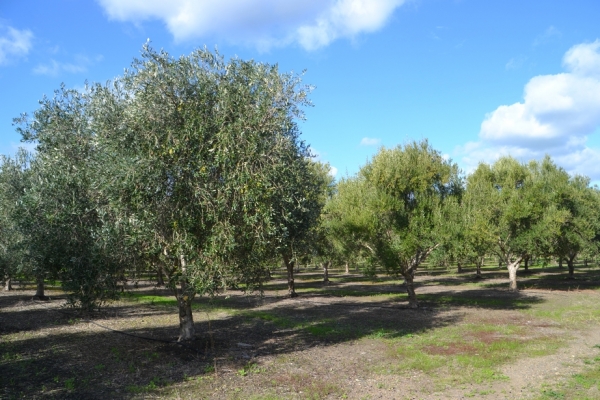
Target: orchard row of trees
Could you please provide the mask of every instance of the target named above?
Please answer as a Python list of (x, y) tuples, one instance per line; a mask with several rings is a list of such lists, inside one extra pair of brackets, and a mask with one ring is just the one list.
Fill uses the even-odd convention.
[(141, 56), (124, 75), (106, 84), (89, 85), (82, 92), (61, 87), (51, 99), (44, 98), (35, 114), (15, 120), (24, 141), (36, 144), (34, 155), (23, 151), (0, 160), (0, 269), (8, 289), (12, 277), (25, 276), (37, 281), (37, 296), (44, 299), (44, 280), (59, 280), (72, 305), (88, 310), (118, 296), (128, 270), (151, 269), (172, 289), (178, 301), (181, 341), (195, 336), (191, 304), (197, 295), (214, 295), (230, 286), (259, 291), (272, 266), (283, 262), (288, 272), (289, 295), (294, 297), (294, 262), (307, 257), (321, 262), (326, 271), (330, 263), (364, 259), (366, 274), (377, 268), (404, 278), (411, 306), (418, 306), (414, 286), (414, 272), (434, 251), (460, 263), (475, 262), (479, 271), (485, 256), (496, 255), (508, 268), (511, 288), (517, 290), (516, 272), (521, 263), (539, 257), (565, 259), (573, 275), (573, 261), (580, 255), (597, 253), (600, 213), (600, 196), (585, 177), (571, 177), (549, 159), (525, 164), (504, 157), (492, 165), (482, 164), (465, 179), (457, 167), (424, 141), (381, 150), (354, 177), (342, 178), (336, 185), (328, 174), (329, 166), (312, 160), (309, 147), (300, 139), (297, 121), (303, 118), (302, 108), (310, 104), (307, 97), (310, 91), (296, 74), (281, 74), (276, 66), (235, 59), (226, 62), (220, 55), (202, 49), (176, 59), (145, 46)]

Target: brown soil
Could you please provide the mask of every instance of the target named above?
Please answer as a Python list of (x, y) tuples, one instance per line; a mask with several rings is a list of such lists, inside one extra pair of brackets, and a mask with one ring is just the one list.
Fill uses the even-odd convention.
[[(270, 281), (264, 297), (250, 297), (232, 292), (213, 301), (198, 298), (197, 305), (201, 310), (194, 311), (197, 339), (184, 345), (174, 343), (178, 335), (177, 315), (173, 307), (126, 301), (116, 302), (91, 315), (83, 315), (64, 307), (65, 299), (61, 292), (48, 289), (49, 302), (32, 300), (33, 288), (0, 293), (0, 399), (22, 398), (35, 399), (97, 399), (166, 398), (264, 399), (311, 398), (389, 399), (536, 398), (543, 384), (560, 382), (585, 367), (584, 360), (599, 351), (593, 347), (600, 344), (600, 330), (596, 320), (576, 325), (531, 317), (526, 310), (537, 304), (567, 304), (579, 301), (583, 296), (600, 300), (598, 270), (581, 271), (577, 281), (559, 279), (561, 271), (548, 269), (542, 273), (530, 273), (520, 282), (525, 289), (518, 293), (508, 292), (504, 270), (487, 270), (484, 281), (464, 273), (452, 276), (441, 271), (429, 270), (416, 277), (422, 308), (409, 310), (401, 283), (384, 277), (371, 283), (358, 275), (343, 275), (343, 271), (330, 270), (331, 285), (323, 285), (317, 272), (306, 271), (298, 275), (299, 298), (285, 298), (285, 281)], [(500, 367), (506, 378), (478, 383), (432, 385), (437, 376), (417, 370), (395, 370), (391, 365), (399, 362), (392, 346), (378, 335), (399, 338), (445, 327), (459, 326), (465, 324), (517, 325), (527, 328), (523, 341), (556, 338), (568, 338), (554, 354), (535, 357), (521, 357)], [(455, 356), (474, 353), (473, 339), (490, 345), (503, 338), (497, 332), (477, 331), (465, 335), (464, 342), (425, 346), (424, 351), (430, 355)], [(166, 290), (142, 284), (135, 291), (145, 294), (166, 294)], [(487, 286), (474, 285), (483, 281)]]

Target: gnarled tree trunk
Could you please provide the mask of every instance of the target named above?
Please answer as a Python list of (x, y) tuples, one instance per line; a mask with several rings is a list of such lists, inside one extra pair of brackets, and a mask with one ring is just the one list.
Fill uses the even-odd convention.
[(414, 286), (414, 272), (411, 268), (407, 273), (403, 274), (405, 281), (406, 288), (408, 296), (409, 306), (411, 308), (418, 308), (418, 303)]
[(288, 289), (288, 295), (291, 297), (296, 297), (298, 296), (296, 292), (295, 293), (294, 272), (294, 260), (291, 260), (291, 259), (288, 255), (284, 254), (283, 257), (283, 261), (287, 271)]
[(404, 265), (403, 271), (401, 273), (405, 280), (406, 289), (408, 294), (409, 306), (411, 308), (418, 308), (418, 303), (414, 286), (414, 275), (419, 265), (424, 261), (425, 261), (429, 254), (439, 246), (439, 244), (435, 245), (423, 251), (418, 251), (416, 255)]
[(180, 255), (180, 260), (182, 272), (182, 276), (179, 289), (176, 294), (179, 312), (180, 330), (180, 334), (178, 341), (192, 340), (195, 334), (195, 330), (191, 306), (194, 296), (193, 291), (190, 291), (185, 277), (186, 273), (186, 261), (184, 255)]
[(522, 257), (518, 257), (513, 263), (509, 262), (507, 263), (507, 267), (509, 274), (510, 290), (513, 291), (518, 291), (517, 280), (517, 271), (519, 267), (522, 260)]

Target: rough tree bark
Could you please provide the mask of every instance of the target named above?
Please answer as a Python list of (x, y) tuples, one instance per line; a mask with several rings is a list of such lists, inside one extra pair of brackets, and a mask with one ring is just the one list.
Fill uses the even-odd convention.
[(179, 289), (176, 294), (179, 312), (180, 330), (180, 335), (177, 341), (184, 341), (193, 339), (195, 332), (191, 305), (193, 300), (194, 294), (188, 290), (188, 285), (185, 277), (186, 271), (186, 261), (184, 255), (180, 255), (180, 261), (182, 273), (182, 277), (179, 284)]
[(409, 308), (418, 308), (418, 303), (414, 286), (414, 270), (411, 269), (406, 273), (402, 274), (405, 280), (405, 283), (408, 296), (409, 304)]
[(509, 273), (510, 289), (512, 291), (518, 291), (517, 280), (517, 271), (523, 258), (522, 257), (518, 257), (515, 261), (511, 262), (507, 262), (507, 268)]
[(403, 269), (401, 273), (404, 278), (409, 302), (409, 308), (418, 308), (418, 303), (414, 286), (414, 275), (419, 265), (427, 258), (430, 253), (438, 247), (438, 245), (436, 245), (424, 251), (418, 251), (416, 255), (412, 259), (408, 260)]
[(284, 254), (283, 257), (283, 261), (287, 271), (288, 287), (288, 293), (289, 297), (296, 297), (298, 296), (296, 292), (295, 293), (294, 274), (294, 260), (291, 260), (291, 259), (288, 255)]

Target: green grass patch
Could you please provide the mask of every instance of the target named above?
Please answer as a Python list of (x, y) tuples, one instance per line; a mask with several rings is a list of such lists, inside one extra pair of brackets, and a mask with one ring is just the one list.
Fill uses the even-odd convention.
[(276, 314), (262, 311), (245, 311), (241, 313), (248, 319), (254, 319), (256, 318), (273, 323), (276, 327), (284, 329), (291, 329), (305, 332), (316, 337), (346, 337), (354, 335), (358, 332), (350, 326), (344, 324), (340, 324), (336, 319), (327, 318), (318, 320), (314, 319), (310, 321), (297, 321), (287, 317), (280, 316)]
[(437, 385), (479, 383), (506, 378), (500, 371), (501, 366), (519, 357), (531, 357), (554, 353), (561, 343), (558, 339), (544, 338), (526, 338), (526, 327), (513, 325), (469, 324), (462, 325), (438, 328), (416, 334), (393, 337), (393, 332), (383, 330), (379, 330), (368, 336), (372, 339), (382, 340), (388, 344), (388, 358), (392, 360), (384, 365), (376, 368), (377, 372), (384, 373), (404, 374), (410, 370), (420, 371), (431, 376)]
[(537, 304), (542, 301), (533, 297), (509, 298), (475, 297), (455, 295), (451, 296), (447, 295), (427, 294), (417, 294), (417, 300), (425, 302), (434, 303), (438, 305), (447, 306), (467, 306), (474, 307), (497, 308), (526, 309), (530, 308), (533, 304)]
[(129, 292), (124, 295), (124, 298), (129, 299), (136, 301), (153, 305), (164, 306), (177, 306), (177, 300), (172, 296), (167, 296), (151, 295)]
[(590, 296), (585, 293), (575, 293), (569, 293), (570, 297), (568, 301), (560, 302), (542, 303), (524, 312), (536, 318), (547, 319), (560, 323), (562, 325), (582, 327), (591, 323), (600, 323), (600, 304), (597, 300), (596, 296)]

